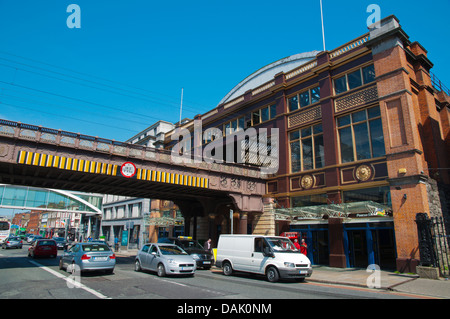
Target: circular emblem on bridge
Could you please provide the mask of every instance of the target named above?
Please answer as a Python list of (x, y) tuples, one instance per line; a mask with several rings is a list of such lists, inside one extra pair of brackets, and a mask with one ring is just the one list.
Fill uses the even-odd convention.
[(120, 171), (123, 176), (127, 178), (129, 178), (133, 177), (136, 173), (136, 166), (131, 162), (125, 162), (121, 167)]

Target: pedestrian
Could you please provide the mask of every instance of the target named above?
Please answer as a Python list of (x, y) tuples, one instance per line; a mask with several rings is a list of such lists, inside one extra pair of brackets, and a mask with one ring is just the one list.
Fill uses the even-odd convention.
[(210, 238), (205, 242), (204, 246), (204, 250), (210, 252), (211, 254), (212, 248), (211, 240)]
[(296, 249), (300, 251), (301, 249), (299, 242), (298, 244), (298, 240), (296, 237), (294, 240), (294, 243), (293, 243), (296, 248)]
[(305, 255), (307, 255), (307, 245), (305, 239), (302, 239), (301, 242), (300, 248), (300, 252)]
[(119, 245), (118, 243), (119, 241), (117, 235), (114, 240), (115, 248), (116, 253), (119, 249)]

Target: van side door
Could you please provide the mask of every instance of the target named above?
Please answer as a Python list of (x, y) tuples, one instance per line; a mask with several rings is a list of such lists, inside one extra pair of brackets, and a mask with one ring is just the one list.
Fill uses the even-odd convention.
[(254, 248), (253, 252), (251, 256), (251, 272), (262, 274), (264, 274), (265, 265), (266, 265), (268, 259), (269, 258), (264, 255), (264, 252), (266, 248), (270, 248), (268, 244), (263, 237), (258, 237), (254, 239)]

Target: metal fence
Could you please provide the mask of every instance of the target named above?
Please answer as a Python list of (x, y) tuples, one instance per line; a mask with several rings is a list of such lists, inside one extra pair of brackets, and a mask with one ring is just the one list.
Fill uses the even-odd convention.
[(449, 278), (450, 274), (449, 268), (450, 266), (449, 245), (449, 235), (447, 235), (444, 219), (441, 217), (434, 217), (430, 218), (427, 214), (420, 213), (416, 215), (416, 221), (418, 229), (420, 255), (421, 265), (435, 267), (439, 268), (440, 276)]

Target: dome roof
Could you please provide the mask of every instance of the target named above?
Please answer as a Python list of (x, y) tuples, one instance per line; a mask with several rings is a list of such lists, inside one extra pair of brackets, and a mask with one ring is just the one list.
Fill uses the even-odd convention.
[(311, 51), (311, 52), (296, 54), (276, 61), (258, 70), (247, 77), (232, 89), (219, 103), (220, 105), (236, 98), (242, 95), (247, 91), (256, 88), (273, 79), (275, 75), (281, 72), (286, 73), (314, 59), (320, 51)]

